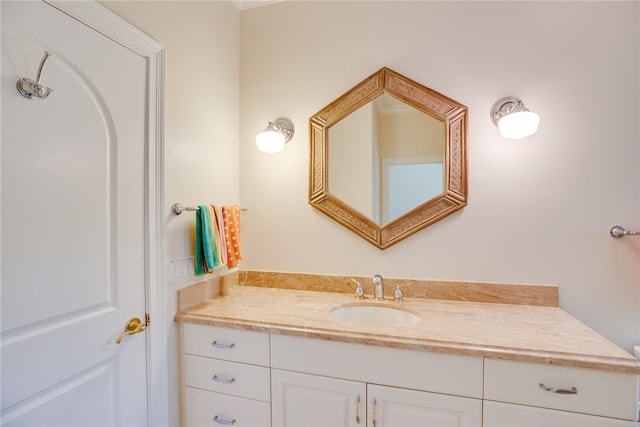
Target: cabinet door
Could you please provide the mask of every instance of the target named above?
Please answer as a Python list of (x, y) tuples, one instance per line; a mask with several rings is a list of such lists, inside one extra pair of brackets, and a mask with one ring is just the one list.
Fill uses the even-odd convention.
[(272, 425), (280, 427), (347, 427), (361, 427), (365, 426), (366, 385), (358, 382), (272, 369)]
[(634, 422), (615, 419), (547, 409), (488, 401), (484, 402), (484, 427), (565, 427), (569, 426), (592, 427), (626, 427), (639, 426)]
[(478, 399), (468, 398), (374, 385), (368, 385), (367, 389), (368, 397), (368, 427), (375, 427), (482, 427), (482, 401)]

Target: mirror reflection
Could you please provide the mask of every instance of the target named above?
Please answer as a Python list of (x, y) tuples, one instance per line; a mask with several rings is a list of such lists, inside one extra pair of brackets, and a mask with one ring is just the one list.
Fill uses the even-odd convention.
[(445, 123), (387, 94), (383, 93), (337, 122), (328, 129), (327, 141), (328, 159), (328, 191), (379, 225), (390, 222), (444, 192)]

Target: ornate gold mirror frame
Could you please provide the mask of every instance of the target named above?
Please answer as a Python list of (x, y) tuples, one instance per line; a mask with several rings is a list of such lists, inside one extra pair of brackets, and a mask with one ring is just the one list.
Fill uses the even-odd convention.
[[(466, 145), (467, 107), (447, 97), (401, 75), (385, 67), (367, 78), (324, 108), (310, 118), (310, 169), (309, 204), (379, 248), (384, 249), (402, 240), (464, 207), (467, 203), (467, 150)], [(443, 122), (445, 126), (444, 184), (442, 193), (393, 220), (383, 225), (379, 225), (329, 192), (328, 183), (328, 142), (329, 128), (384, 92), (417, 109)]]

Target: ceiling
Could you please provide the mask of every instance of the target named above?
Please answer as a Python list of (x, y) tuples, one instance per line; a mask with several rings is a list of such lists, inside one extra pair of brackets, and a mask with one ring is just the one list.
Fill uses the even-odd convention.
[(278, 2), (284, 0), (232, 0), (233, 2), (239, 10), (243, 10), (262, 6)]

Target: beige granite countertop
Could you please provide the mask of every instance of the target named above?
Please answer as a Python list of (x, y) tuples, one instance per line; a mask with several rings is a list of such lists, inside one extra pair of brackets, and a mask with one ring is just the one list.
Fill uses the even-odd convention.
[(225, 295), (212, 299), (176, 314), (175, 321), (240, 328), (282, 334), (419, 350), (588, 368), (640, 374), (640, 361), (558, 307), (437, 300), (422, 298), (405, 298), (402, 307), (421, 316), (422, 320), (416, 325), (405, 327), (368, 328), (334, 320), (328, 314), (337, 305), (362, 303), (395, 305), (394, 301), (356, 301), (352, 294), (240, 286), (232, 289)]

